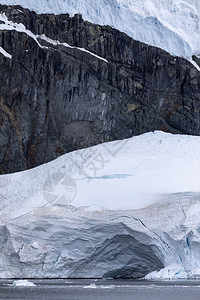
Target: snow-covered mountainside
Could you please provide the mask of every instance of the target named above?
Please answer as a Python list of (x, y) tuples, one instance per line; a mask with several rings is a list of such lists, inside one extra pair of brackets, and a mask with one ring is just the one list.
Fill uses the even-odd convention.
[(134, 40), (126, 34), (108, 26), (100, 26), (83, 20), (81, 15), (77, 14), (71, 18), (68, 14), (56, 15), (40, 15), (18, 6), (12, 6), (0, 5), (0, 143), (1, 147), (0, 156), (0, 174), (12, 173), (35, 167), (54, 159), (62, 154), (106, 142), (124, 139), (150, 131), (157, 130), (178, 134), (200, 135), (200, 72), (186, 59), (172, 56), (164, 50)]
[(125, 140), (102, 144), (94, 147), (76, 151), (62, 156), (56, 160), (31, 170), (13, 174), (0, 176), (0, 218), (1, 222), (0, 231), (0, 277), (6, 277), (131, 277), (136, 278), (148, 275), (148, 278), (162, 277), (181, 278), (192, 277), (200, 275), (200, 224), (199, 220), (200, 212), (199, 196), (200, 192), (200, 137), (173, 135), (157, 131), (145, 134)]
[(37, 0), (33, 1), (29, 0), (0, 0), (0, 4), (14, 5), (18, 4), (24, 7), (35, 11), (38, 13), (52, 13), (56, 14), (65, 13), (72, 15), (76, 13), (81, 13), (86, 20), (102, 25), (110, 25), (126, 33), (135, 39), (146, 43), (150, 45), (159, 47), (169, 52), (174, 55), (181, 56), (190, 59), (193, 54), (200, 55), (200, 4), (199, 0), (113, 0), (81, 0), (77, 1), (73, 0)]

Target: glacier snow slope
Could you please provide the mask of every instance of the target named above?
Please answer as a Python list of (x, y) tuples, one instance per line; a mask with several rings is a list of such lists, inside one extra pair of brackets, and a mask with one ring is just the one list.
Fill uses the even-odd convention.
[(0, 277), (26, 277), (30, 278), (43, 277), (85, 277), (128, 277), (169, 278), (179, 278), (196, 277), (200, 275), (200, 224), (199, 220), (200, 214), (200, 137), (173, 135), (161, 132), (152, 132), (126, 140), (102, 144), (91, 148), (76, 151), (62, 156), (54, 161), (31, 170), (13, 174), (0, 176)]
[(113, 0), (81, 0), (77, 1), (73, 0), (37, 0), (33, 1), (29, 0), (0, 0), (0, 4), (14, 5), (18, 4), (24, 7), (35, 11), (38, 13), (52, 13), (56, 14), (65, 13), (72, 15), (76, 13), (81, 13), (86, 20), (102, 25), (110, 25), (126, 33), (135, 39), (153, 46), (156, 46), (169, 52), (173, 55), (180, 56), (190, 59), (193, 54), (200, 55), (200, 4), (199, 0)]

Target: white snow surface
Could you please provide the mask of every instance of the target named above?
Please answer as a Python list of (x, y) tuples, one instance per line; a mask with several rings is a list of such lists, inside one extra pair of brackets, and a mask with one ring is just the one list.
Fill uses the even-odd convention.
[[(200, 137), (181, 135), (174, 135), (157, 131), (148, 133), (125, 140), (107, 143), (66, 154), (51, 162), (30, 170), (13, 174), (0, 176), (0, 208), (1, 224), (31, 212), (40, 207), (48, 205), (71, 205), (77, 209), (83, 208), (87, 211), (118, 210), (132, 210), (144, 208), (155, 203), (168, 195), (176, 193), (200, 192)], [(196, 206), (190, 213), (200, 217), (200, 206)]]
[(151, 45), (159, 47), (169, 52), (173, 55), (180, 56), (190, 59), (193, 54), (200, 55), (200, 0), (111, 0), (36, 0), (0, 0), (0, 4), (15, 5), (20, 5), (40, 13), (52, 13), (57, 14), (64, 13), (68, 13), (72, 16), (76, 13), (81, 13), (84, 19), (101, 25), (110, 25), (124, 32), (135, 39)]

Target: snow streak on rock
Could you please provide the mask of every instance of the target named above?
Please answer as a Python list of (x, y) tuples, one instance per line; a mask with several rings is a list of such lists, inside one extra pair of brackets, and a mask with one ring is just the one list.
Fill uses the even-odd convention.
[[(33, 34), (30, 30), (27, 30), (23, 24), (21, 24), (15, 23), (9, 20), (5, 14), (0, 14), (0, 21), (4, 23), (2, 24), (0, 24), (0, 30), (13, 30), (15, 31), (24, 33), (30, 37), (35, 40), (39, 47), (44, 48), (49, 48), (45, 46), (40, 45), (39, 39), (45, 40), (47, 42), (55, 46), (61, 45), (68, 48), (71, 48), (86, 52), (87, 53), (90, 55), (94, 56), (99, 59), (104, 60), (102, 61), (108, 62), (107, 60), (83, 48), (71, 46), (70, 45), (66, 43), (62, 43), (58, 41), (53, 40), (47, 37), (43, 34), (41, 35), (37, 35)], [(5, 56), (11, 59), (12, 57), (12, 55), (11, 55), (5, 51), (1, 46), (0, 48), (0, 52)]]
[(77, 1), (73, 0), (37, 0), (33, 1), (27, 0), (0, 0), (1, 4), (14, 5), (18, 4), (24, 7), (35, 11), (38, 13), (56, 13), (54, 14), (67, 13), (73, 15), (80, 12), (86, 20), (102, 25), (110, 25), (126, 33), (135, 39), (153, 46), (159, 47), (177, 56), (181, 56), (190, 59), (193, 55), (199, 55), (200, 51), (200, 47), (199, 43), (200, 37), (200, 4), (199, 0), (138, 0), (91, 0), (81, 0)]
[(0, 46), (0, 53), (1, 53), (6, 57), (10, 59), (12, 58), (12, 55), (11, 55)]

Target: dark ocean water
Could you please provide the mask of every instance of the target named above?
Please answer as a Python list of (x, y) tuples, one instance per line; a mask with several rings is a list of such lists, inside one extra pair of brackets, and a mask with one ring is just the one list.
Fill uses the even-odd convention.
[(124, 280), (69, 280), (29, 280), (37, 285), (33, 287), (20, 287), (12, 286), (13, 280), (0, 280), (0, 299), (27, 300), (37, 299), (38, 300), (47, 300), (54, 299), (58, 300), (62, 299), (79, 300), (96, 300), (94, 299), (103, 300), (124, 300), (128, 299), (143, 300), (200, 300), (200, 281), (167, 281), (155, 282)]

